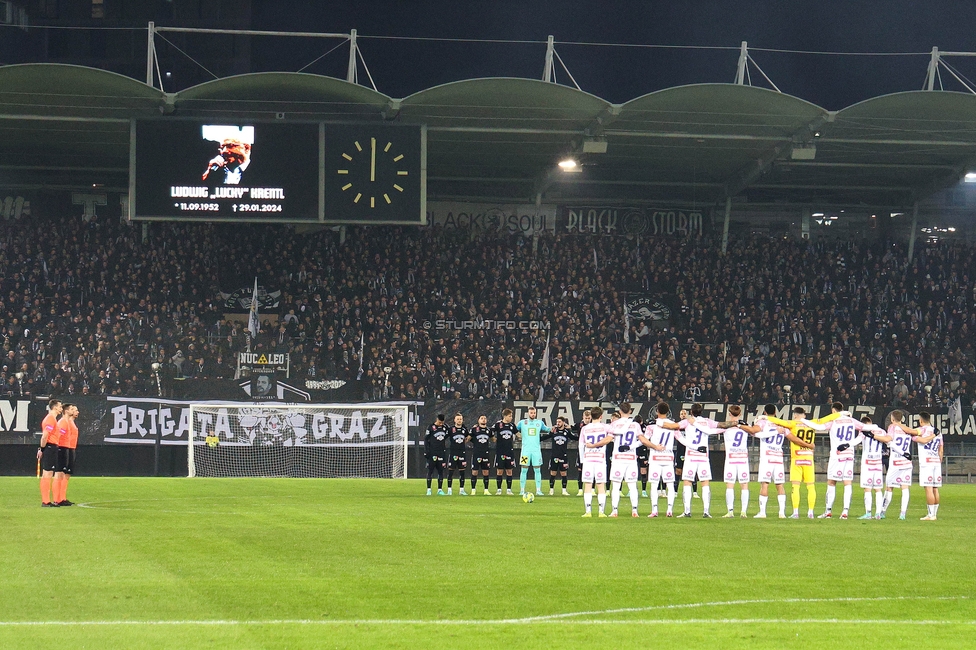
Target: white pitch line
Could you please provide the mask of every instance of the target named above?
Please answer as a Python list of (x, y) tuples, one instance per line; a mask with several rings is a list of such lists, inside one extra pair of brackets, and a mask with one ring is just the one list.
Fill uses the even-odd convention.
[(443, 626), (478, 626), (543, 624), (548, 625), (698, 625), (763, 624), (792, 625), (823, 624), (937, 626), (955, 625), (976, 626), (976, 620), (946, 620), (924, 619), (917, 620), (883, 619), (841, 619), (837, 618), (767, 619), (698, 618), (694, 619), (649, 619), (627, 620), (613, 619), (603, 620), (595, 619), (573, 620), (560, 619), (539, 621), (509, 620), (457, 620), (393, 619), (355, 619), (333, 620), (293, 619), (253, 620), (151, 620), (133, 621), (129, 620), (109, 621), (10, 621), (0, 622), (0, 627), (77, 627), (96, 626), (100, 627), (121, 626), (141, 627), (166, 626), (283, 626), (287, 625), (306, 626), (365, 626), (369, 625), (384, 626), (422, 625)]
[(217, 619), (213, 620), (155, 620), (81, 621), (0, 621), (0, 627), (81, 626), (190, 626), (325, 625), (420, 625), (451, 626), (552, 624), (563, 625), (672, 625), (705, 624), (721, 625), (734, 624), (838, 624), (913, 625), (917, 626), (950, 625), (975, 626), (976, 620), (900, 619), (781, 618), (649, 619), (624, 620), (620, 619), (594, 619), (570, 620), (574, 617), (710, 607), (779, 603), (832, 603), (925, 600), (969, 600), (968, 596), (899, 596), (895, 597), (862, 597), (759, 599), (661, 605), (638, 608), (625, 608), (507, 619), (292, 619), (250, 620)]

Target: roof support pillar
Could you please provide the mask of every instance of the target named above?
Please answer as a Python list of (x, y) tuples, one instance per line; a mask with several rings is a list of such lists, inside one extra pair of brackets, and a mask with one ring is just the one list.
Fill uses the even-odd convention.
[(925, 90), (930, 91), (934, 91), (935, 82), (938, 75), (938, 69), (940, 61), (940, 56), (938, 47), (933, 47), (927, 73)]
[(349, 38), (350, 43), (349, 56), (347, 70), (347, 82), (357, 84), (357, 51), (358, 47), (357, 42), (357, 30), (351, 28)]
[(726, 254), (727, 250), (729, 235), (732, 200), (730, 195), (726, 200), (724, 215), (724, 221), (721, 252), (723, 256)]
[(744, 85), (748, 58), (748, 49), (746, 41), (741, 41), (740, 56), (738, 62), (737, 71), (735, 81), (735, 85)]
[(542, 80), (546, 82), (553, 83), (555, 82), (555, 78), (553, 65), (554, 51), (554, 35), (548, 35), (547, 42), (547, 48), (545, 57), (544, 70)]
[(153, 70), (155, 54), (154, 44), (155, 24), (152, 20), (148, 24), (147, 51), (146, 80), (146, 84), (153, 87)]
[(912, 223), (908, 249), (908, 260), (910, 264), (913, 261), (914, 251), (917, 235), (918, 217), (918, 203), (917, 201), (913, 204), (912, 213)]

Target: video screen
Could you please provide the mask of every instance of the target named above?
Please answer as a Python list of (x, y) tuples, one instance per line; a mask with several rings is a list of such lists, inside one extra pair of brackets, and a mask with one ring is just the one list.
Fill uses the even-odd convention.
[(253, 221), (317, 221), (319, 217), (318, 193), (319, 179), (319, 137), (317, 124), (227, 123), (217, 121), (152, 120), (136, 122), (133, 219), (183, 219)]

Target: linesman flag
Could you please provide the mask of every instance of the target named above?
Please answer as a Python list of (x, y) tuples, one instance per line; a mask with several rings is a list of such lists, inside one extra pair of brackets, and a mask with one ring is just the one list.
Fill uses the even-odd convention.
[(258, 280), (256, 276), (255, 279), (254, 288), (251, 301), (248, 322), (248, 330), (252, 339), (256, 339), (260, 329), (258, 314)]

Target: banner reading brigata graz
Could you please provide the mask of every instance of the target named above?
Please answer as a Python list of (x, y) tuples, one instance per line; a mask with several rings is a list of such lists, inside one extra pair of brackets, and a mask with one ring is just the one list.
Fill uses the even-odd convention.
[(557, 233), (615, 235), (702, 237), (704, 228), (703, 212), (696, 210), (679, 210), (632, 207), (570, 206), (561, 206), (558, 217)]
[[(266, 445), (297, 446), (333, 446), (345, 444), (381, 444), (396, 441), (388, 421), (389, 411), (379, 411), (376, 406), (409, 406), (412, 421), (419, 404), (402, 402), (365, 403), (330, 409), (328, 405), (300, 405), (293, 409), (276, 409), (270, 405), (249, 403), (229, 404), (225, 402), (211, 403), (197, 401), (191, 403), (204, 406), (213, 405), (214, 409), (195, 412), (195, 428), (197, 440), (216, 433), (221, 444), (237, 446)], [(162, 445), (186, 445), (191, 424), (189, 401), (108, 397), (100, 416), (89, 420), (81, 432), (82, 444), (154, 444), (158, 435)]]
[[(567, 417), (571, 424), (581, 421), (583, 411), (598, 405), (610, 414), (617, 410), (617, 405), (607, 402), (551, 401), (516, 401), (508, 404), (515, 410), (515, 421), (527, 417), (527, 407), (536, 406), (539, 418), (552, 424), (558, 416)], [(976, 436), (976, 416), (971, 409), (963, 408), (961, 424), (951, 423), (947, 407), (926, 409), (932, 414), (934, 427), (946, 436)], [(888, 406), (880, 407), (856, 405), (849, 408), (853, 416), (860, 418), (866, 415), (879, 425), (885, 426), (887, 415), (896, 408)], [(728, 408), (730, 404), (705, 402), (703, 416), (719, 420), (728, 419)], [(633, 410), (646, 421), (656, 416), (656, 402), (632, 402)], [(811, 418), (823, 417), (831, 412), (829, 405), (814, 405), (794, 404), (805, 408)], [(746, 415), (746, 423), (753, 422), (764, 405), (749, 407), (741, 405)], [(681, 409), (690, 409), (692, 402), (669, 402), (673, 418), (677, 416)], [(777, 417), (790, 420), (792, 407), (785, 405), (777, 405)], [(917, 411), (905, 411), (909, 413), (907, 424), (912, 427), (918, 427)], [(496, 415), (488, 414), (490, 419), (500, 417), (500, 413)]]
[(513, 234), (555, 233), (556, 207), (551, 205), (510, 205), (440, 202), (427, 202), (427, 219), (429, 225), (449, 229), (468, 229), (478, 231), (505, 232)]

